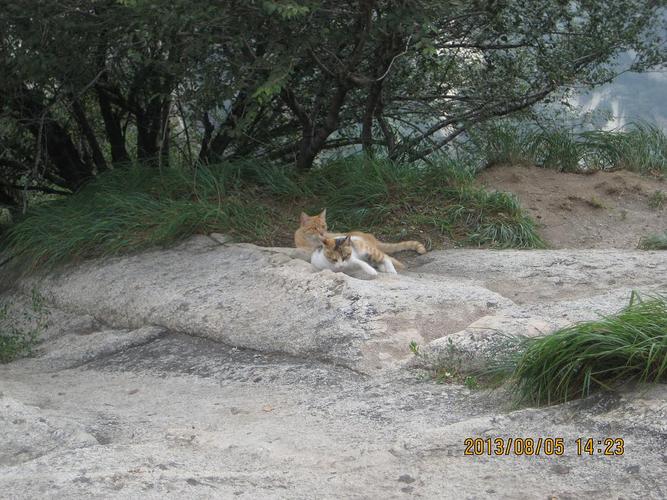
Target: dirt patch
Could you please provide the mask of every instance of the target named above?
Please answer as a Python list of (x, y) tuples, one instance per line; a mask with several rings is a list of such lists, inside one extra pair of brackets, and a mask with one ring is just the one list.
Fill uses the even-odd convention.
[(636, 248), (641, 237), (667, 230), (667, 199), (660, 208), (660, 196), (654, 193), (661, 192), (667, 197), (667, 182), (661, 179), (646, 177), (629, 171), (598, 172), (587, 174), (564, 173), (537, 167), (511, 166), (495, 166), (483, 172), (477, 181), (488, 189), (515, 193), (524, 208), (538, 224), (539, 232), (552, 248)]

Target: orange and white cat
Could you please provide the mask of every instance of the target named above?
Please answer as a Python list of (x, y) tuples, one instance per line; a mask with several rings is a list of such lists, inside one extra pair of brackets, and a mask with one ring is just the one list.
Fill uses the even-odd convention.
[[(331, 238), (337, 238), (347, 236), (347, 234), (341, 233), (329, 233), (327, 229), (326, 218), (326, 208), (320, 214), (313, 216), (309, 216), (302, 212), (300, 219), (300, 226), (296, 231), (294, 235), (295, 246), (301, 249), (312, 251), (323, 245), (320, 236), (325, 236)], [(423, 244), (417, 241), (405, 241), (397, 243), (388, 243), (379, 241), (371, 234), (358, 231), (353, 231), (348, 234), (354, 237), (352, 242), (353, 246), (357, 246), (359, 241), (362, 241), (371, 248), (374, 248), (385, 254), (391, 254), (405, 250), (413, 250), (420, 254), (427, 253)]]
[(349, 273), (361, 269), (366, 275), (377, 276), (377, 271), (396, 274), (395, 266), (400, 268), (404, 267), (402, 263), (367, 243), (359, 236), (349, 235), (335, 238), (320, 235), (321, 246), (312, 252), (311, 263), (317, 270), (329, 269), (335, 272)]

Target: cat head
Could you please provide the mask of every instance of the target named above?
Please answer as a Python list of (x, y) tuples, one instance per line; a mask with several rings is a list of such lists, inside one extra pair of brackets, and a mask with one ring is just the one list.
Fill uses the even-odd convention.
[(320, 236), (320, 240), (322, 244), (323, 253), (326, 258), (336, 266), (342, 266), (349, 260), (352, 255), (352, 251), (351, 236), (349, 235), (345, 237), (331, 238)]
[(326, 208), (320, 214), (312, 216), (307, 215), (305, 212), (302, 212), (300, 218), (300, 227), (303, 231), (304, 235), (319, 245), (319, 236), (325, 235), (327, 231), (326, 214)]

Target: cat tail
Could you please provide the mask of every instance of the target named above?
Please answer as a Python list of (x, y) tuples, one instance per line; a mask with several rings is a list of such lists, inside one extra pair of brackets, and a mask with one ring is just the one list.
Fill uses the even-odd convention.
[(391, 260), (395, 268), (400, 269), (405, 269), (405, 265), (400, 261), (390, 256), (387, 257)]
[(400, 251), (407, 250), (412, 250), (420, 254), (426, 253), (426, 249), (423, 244), (417, 241), (405, 241), (397, 243), (389, 243), (377, 241), (377, 246), (381, 251), (387, 254), (392, 254)]

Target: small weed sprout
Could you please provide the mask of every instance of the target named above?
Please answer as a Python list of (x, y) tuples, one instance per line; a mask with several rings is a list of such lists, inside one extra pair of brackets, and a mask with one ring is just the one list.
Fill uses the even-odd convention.
[(603, 209), (607, 208), (605, 204), (598, 198), (594, 196), (593, 196), (588, 200), (587, 201), (588, 205), (596, 209)]
[(476, 377), (474, 376), (466, 376), (464, 380), (464, 384), (467, 388), (471, 390), (475, 390), (479, 388), (479, 383)]
[(17, 318), (13, 312), (11, 303), (0, 304), (0, 363), (7, 363), (23, 356), (29, 356), (40, 335), (48, 326), (49, 312), (45, 305), (44, 300), (37, 290), (33, 289), (31, 293), (31, 301), (30, 308), (23, 311)]
[(656, 190), (653, 194), (649, 196), (648, 202), (648, 206), (652, 209), (657, 210), (662, 210), (667, 200), (667, 194), (660, 190)]
[(645, 250), (667, 250), (667, 231), (657, 234), (650, 235), (645, 237), (641, 239), (639, 243), (638, 248)]

